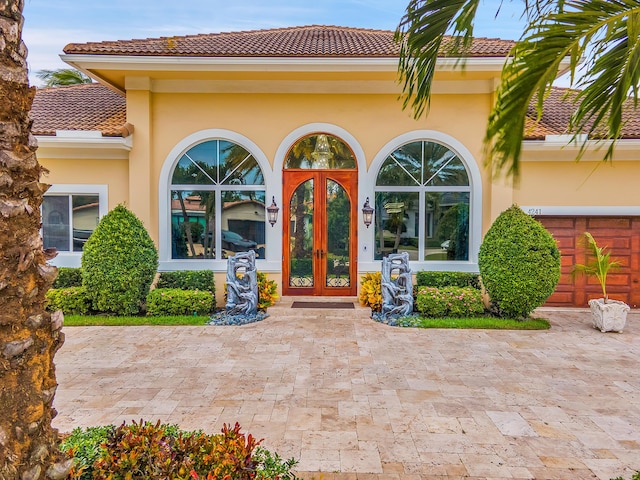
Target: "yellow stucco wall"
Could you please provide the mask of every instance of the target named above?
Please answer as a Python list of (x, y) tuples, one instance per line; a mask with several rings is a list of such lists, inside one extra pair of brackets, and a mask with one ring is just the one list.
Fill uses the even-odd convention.
[[(370, 94), (350, 95), (322, 94), (317, 95), (251, 94), (152, 94), (152, 141), (149, 147), (152, 158), (151, 176), (153, 189), (157, 188), (160, 171), (167, 156), (175, 145), (189, 135), (201, 130), (219, 128), (233, 131), (243, 135), (258, 145), (273, 166), (277, 149), (288, 134), (304, 125), (314, 123), (327, 123), (336, 125), (350, 133), (358, 141), (364, 152), (367, 169), (375, 156), (385, 144), (400, 135), (413, 130), (435, 130), (449, 135), (460, 141), (481, 164), (482, 140), (490, 101), (488, 95), (437, 95), (433, 97), (430, 114), (426, 119), (414, 120), (409, 111), (403, 111), (396, 95), (374, 95)], [(152, 191), (150, 224), (154, 224), (158, 213), (157, 196)], [(490, 190), (490, 176), (484, 175), (484, 190)], [(134, 150), (140, 147), (134, 137)], [(136, 125), (136, 138), (140, 128)], [(139, 193), (131, 191), (132, 196)], [(151, 235), (157, 240), (155, 232)]]
[(640, 172), (640, 159), (636, 161), (615, 160), (610, 163), (586, 161), (527, 162), (523, 163), (520, 185), (514, 190), (514, 200), (518, 205), (561, 206), (623, 206), (638, 205), (640, 198), (638, 191), (638, 172)]
[(42, 177), (42, 182), (50, 184), (57, 184), (108, 185), (109, 211), (120, 203), (129, 202), (128, 161), (123, 159), (103, 159), (81, 158), (68, 159), (60, 158), (47, 158), (47, 151), (37, 152), (38, 162), (50, 171)]

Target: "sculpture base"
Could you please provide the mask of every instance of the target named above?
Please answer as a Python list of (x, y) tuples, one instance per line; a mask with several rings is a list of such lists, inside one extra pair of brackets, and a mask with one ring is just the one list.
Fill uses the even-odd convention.
[(409, 327), (413, 327), (416, 320), (420, 318), (418, 314), (414, 313), (407, 315), (390, 315), (384, 314), (380, 312), (372, 312), (371, 318), (377, 322), (385, 324), (390, 326)]
[(219, 326), (228, 325), (236, 325), (234, 326), (244, 325), (260, 321), (268, 317), (268, 314), (261, 312), (251, 315), (234, 315), (230, 314), (225, 311), (221, 311), (212, 315), (208, 323), (206, 324)]

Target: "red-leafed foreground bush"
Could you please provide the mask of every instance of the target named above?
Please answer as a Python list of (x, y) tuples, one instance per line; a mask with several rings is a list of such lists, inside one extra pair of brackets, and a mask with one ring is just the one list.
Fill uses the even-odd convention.
[(62, 448), (74, 458), (74, 467), (69, 478), (85, 480), (156, 479), (189, 480), (293, 480), (297, 477), (289, 471), (296, 463), (295, 459), (285, 460), (258, 446), (262, 440), (257, 441), (251, 434), (246, 435), (240, 431), (240, 426), (237, 422), (233, 428), (225, 424), (220, 435), (207, 435), (201, 431), (187, 432), (179, 430), (177, 426), (158, 423), (141, 422), (128, 425), (124, 424), (118, 427), (96, 427), (86, 430), (76, 429), (62, 444)]

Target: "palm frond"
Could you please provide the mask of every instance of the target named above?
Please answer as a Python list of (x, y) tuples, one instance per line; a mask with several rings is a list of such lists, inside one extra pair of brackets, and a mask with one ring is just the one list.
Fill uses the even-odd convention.
[[(399, 73), (404, 93), (403, 108), (412, 107), (416, 119), (428, 111), (430, 103), (431, 87), (436, 68), (436, 63), (440, 53), (455, 57), (462, 57), (465, 50), (471, 45), (473, 34), (473, 22), (480, 0), (411, 0), (395, 33), (395, 39), (400, 45)], [(444, 52), (442, 48), (446, 33), (451, 33), (452, 38)]]
[[(495, 175), (503, 172), (517, 180), (519, 175), (520, 157), (527, 109), (533, 98), (537, 95), (538, 118), (542, 113), (544, 100), (557, 76), (563, 61), (568, 58), (571, 75), (574, 80), (582, 60), (586, 58), (586, 67), (591, 76), (578, 85), (585, 89), (577, 95), (578, 107), (570, 123), (571, 132), (575, 134), (592, 133), (604, 129), (606, 138), (619, 138), (622, 126), (622, 107), (632, 90), (637, 97), (640, 55), (640, 40), (636, 37), (629, 39), (629, 18), (640, 16), (640, 3), (636, 0), (563, 0), (562, 8), (543, 15), (531, 22), (512, 51), (513, 60), (504, 67), (496, 103), (491, 113), (485, 139), (487, 159), (493, 166)], [(611, 146), (605, 158), (611, 158), (612, 150)]]
[(50, 70), (45, 69), (37, 71), (35, 76), (44, 81), (47, 87), (63, 86), (70, 85), (92, 83), (92, 79), (81, 72), (71, 68), (66, 69)]

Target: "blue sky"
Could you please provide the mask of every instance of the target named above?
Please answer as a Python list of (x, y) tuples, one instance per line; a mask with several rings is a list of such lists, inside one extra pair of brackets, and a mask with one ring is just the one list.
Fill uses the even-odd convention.
[[(29, 51), (30, 82), (36, 86), (41, 82), (33, 75), (37, 70), (69, 67), (58, 58), (67, 43), (140, 38), (272, 28), (317, 24), (395, 30), (409, 0), (184, 0), (180, 2), (161, 0), (26, 0), (24, 11), (25, 20), (23, 37)], [(508, 39), (517, 39), (522, 31), (523, 23), (520, 17), (524, 2), (520, 0), (504, 0), (501, 8), (501, 0), (483, 0), (475, 35)]]

